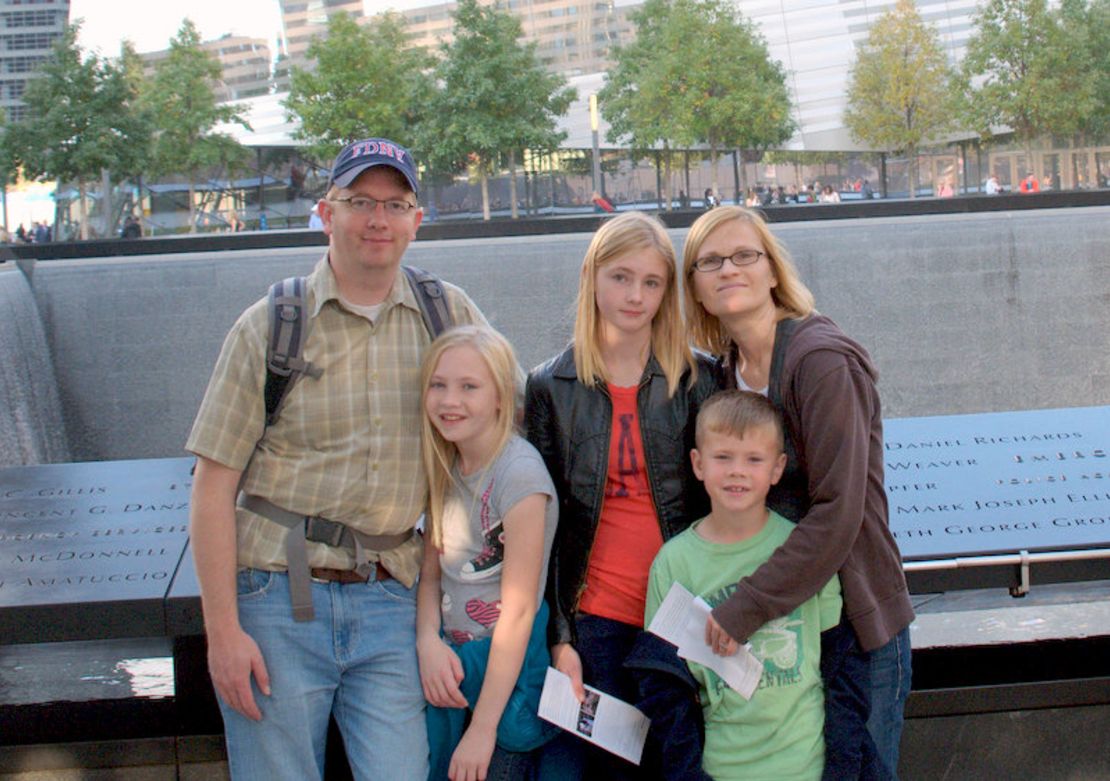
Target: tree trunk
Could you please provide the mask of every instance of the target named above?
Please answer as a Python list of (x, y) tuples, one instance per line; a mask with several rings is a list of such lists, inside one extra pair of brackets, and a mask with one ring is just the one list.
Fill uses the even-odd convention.
[(483, 212), (483, 220), (488, 222), (491, 218), (489, 199), (488, 178), (488, 174), (485, 167), (484, 160), (479, 165)]
[(719, 154), (716, 142), (710, 141), (710, 148), (711, 180), (711, 186), (714, 194), (719, 196), (720, 193), (718, 179), (718, 170), (717, 172)]
[(79, 235), (82, 240), (87, 240), (89, 237), (87, 204), (86, 200), (87, 188), (83, 180), (78, 183), (79, 199), (79, 209), (80, 231)]
[(663, 196), (664, 210), (668, 212), (672, 211), (671, 178), (672, 162), (670, 149), (665, 147), (662, 155), (664, 170), (663, 183)]
[(197, 217), (195, 201), (195, 187), (191, 177), (190, 178), (188, 192), (189, 229), (189, 233), (194, 234), (197, 232)]
[(911, 199), (916, 198), (917, 164), (916, 147), (912, 147), (907, 150), (907, 174), (909, 186), (909, 196)]
[(145, 211), (143, 205), (143, 179), (141, 174), (139, 174), (136, 181), (137, 187), (137, 203), (138, 213), (137, 217), (139, 221), (140, 229), (140, 236), (147, 236), (147, 227), (145, 217)]
[(509, 179), (510, 187), (511, 215), (512, 219), (518, 219), (519, 216), (517, 204), (517, 189), (515, 177), (515, 150), (511, 149), (508, 154), (510, 181)]
[(107, 169), (102, 169), (101, 174), (102, 206), (102, 219), (103, 225), (101, 233), (102, 237), (106, 238), (115, 234), (114, 227), (112, 220), (112, 191), (110, 174)]
[(741, 150), (737, 149), (732, 149), (731, 155), (733, 165), (734, 183), (734, 205), (743, 205), (740, 165)]

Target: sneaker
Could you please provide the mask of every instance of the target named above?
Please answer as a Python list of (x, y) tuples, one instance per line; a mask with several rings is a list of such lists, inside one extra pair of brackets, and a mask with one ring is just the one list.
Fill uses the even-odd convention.
[(460, 572), (460, 579), (467, 581), (479, 580), (493, 575), (499, 572), (502, 567), (504, 552), (503, 525), (500, 523), (483, 533), (483, 548), (477, 556), (463, 565)]

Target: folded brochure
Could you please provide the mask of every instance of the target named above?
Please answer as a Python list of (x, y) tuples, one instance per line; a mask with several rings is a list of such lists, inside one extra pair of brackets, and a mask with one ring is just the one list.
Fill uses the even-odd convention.
[(574, 694), (570, 677), (549, 666), (539, 704), (538, 716), (578, 736), (639, 766), (650, 720), (633, 706), (615, 697), (588, 686), (584, 702), (579, 702)]
[(696, 597), (676, 581), (672, 586), (653, 618), (648, 630), (677, 647), (679, 657), (698, 663), (714, 671), (735, 691), (745, 699), (750, 699), (758, 686), (763, 670), (762, 661), (752, 654), (749, 645), (741, 646), (735, 654), (723, 657), (715, 654), (705, 641), (705, 626), (711, 612), (710, 606), (701, 597)]

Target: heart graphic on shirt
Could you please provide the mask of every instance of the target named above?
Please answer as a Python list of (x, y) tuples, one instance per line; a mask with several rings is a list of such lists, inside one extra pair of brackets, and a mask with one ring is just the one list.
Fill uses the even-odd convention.
[(473, 598), (467, 601), (465, 609), (467, 616), (477, 623), (487, 628), (493, 625), (498, 619), (500, 615), (500, 601), (490, 602), (486, 602), (477, 598)]
[(461, 645), (473, 640), (474, 638), (472, 634), (468, 632), (459, 630), (448, 630), (446, 634), (452, 643), (456, 645)]

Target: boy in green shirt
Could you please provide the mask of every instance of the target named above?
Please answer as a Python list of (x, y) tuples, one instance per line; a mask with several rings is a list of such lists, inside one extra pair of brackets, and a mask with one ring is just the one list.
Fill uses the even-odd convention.
[[(651, 567), (644, 624), (648, 626), (673, 583), (678, 583), (714, 607), (733, 593), (739, 580), (755, 571), (790, 534), (794, 525), (764, 506), (769, 489), (780, 479), (786, 462), (781, 419), (773, 405), (761, 395), (743, 390), (718, 393), (703, 405), (696, 422), (696, 448), (690, 453), (695, 474), (703, 482), (711, 500), (711, 513), (665, 544)], [(710, 669), (693, 662), (687, 664), (699, 685), (705, 723), (703, 769), (718, 781), (732, 779), (780, 781), (821, 778), (824, 765), (824, 704), (820, 666), (820, 632), (838, 624), (842, 607), (839, 579), (834, 576), (819, 593), (789, 614), (763, 625), (750, 639), (752, 653), (764, 664), (761, 680), (751, 699), (746, 701)]]

